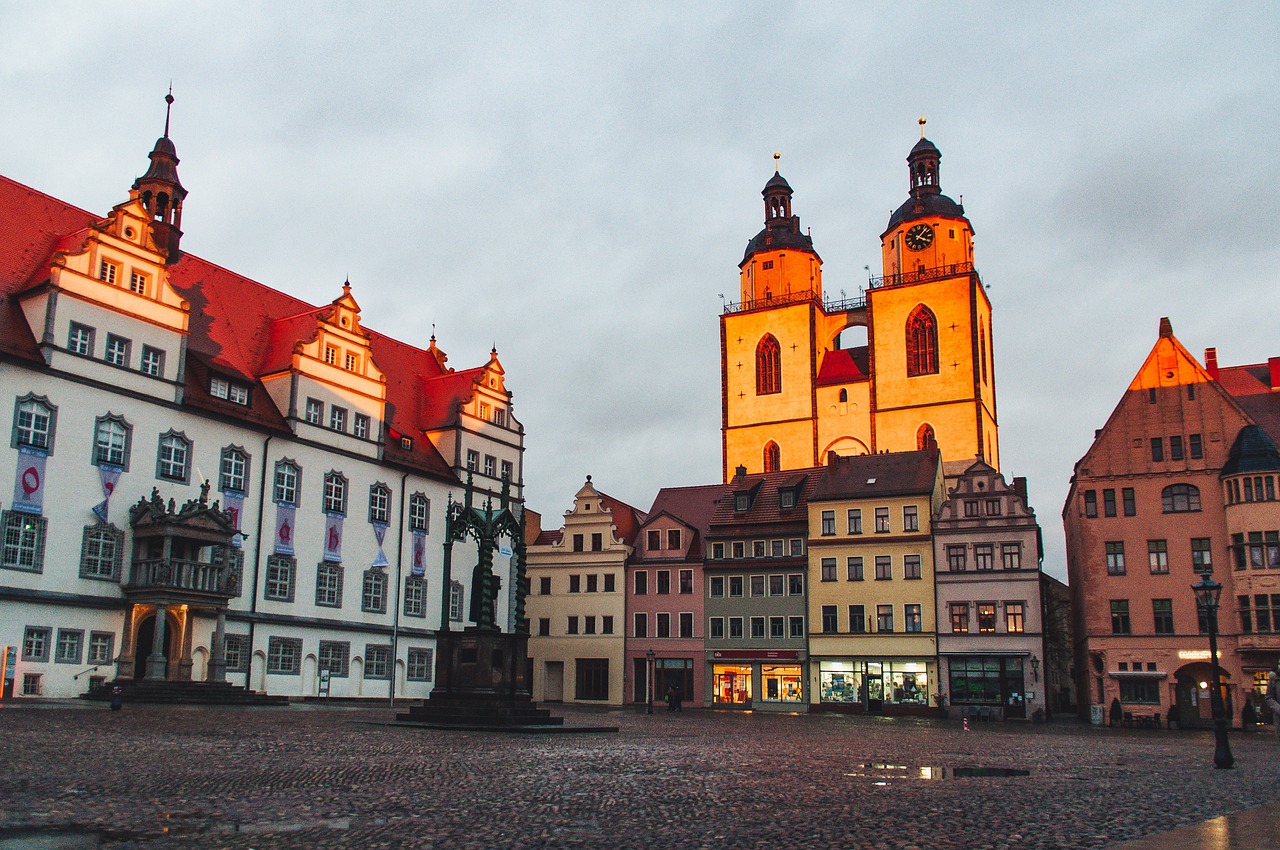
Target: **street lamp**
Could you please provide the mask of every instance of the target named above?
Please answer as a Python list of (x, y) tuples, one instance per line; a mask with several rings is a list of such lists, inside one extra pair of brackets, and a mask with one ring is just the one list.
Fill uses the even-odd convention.
[(654, 670), (655, 654), (651, 647), (646, 653), (648, 677), (648, 681), (646, 690), (647, 694), (647, 703), (646, 714), (653, 715), (653, 698)]
[(1219, 600), (1223, 585), (1216, 582), (1207, 574), (1202, 574), (1200, 581), (1191, 586), (1199, 608), (1204, 614), (1209, 638), (1211, 661), (1212, 688), (1210, 692), (1215, 738), (1214, 764), (1216, 769), (1228, 769), (1233, 767), (1234, 760), (1229, 745), (1225, 713), (1221, 687), (1221, 677), (1218, 659), (1217, 637)]
[(1030, 663), (1033, 670), (1034, 681), (1038, 684), (1038, 675), (1041, 663), (1039, 658), (1032, 656), (1030, 659)]

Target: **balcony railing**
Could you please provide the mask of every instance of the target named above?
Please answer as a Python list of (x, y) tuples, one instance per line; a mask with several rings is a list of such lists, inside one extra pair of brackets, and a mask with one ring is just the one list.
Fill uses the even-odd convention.
[(805, 290), (741, 302), (733, 302), (725, 305), (724, 314), (746, 312), (757, 309), (768, 308), (805, 303), (814, 303), (822, 307), (825, 312), (830, 313), (861, 309), (865, 306), (865, 296), (835, 300), (823, 300), (812, 290)]
[(925, 282), (963, 274), (976, 273), (975, 265), (970, 262), (963, 262), (899, 273), (890, 275), (874, 276), (869, 279), (869, 288), (873, 289)]
[(232, 596), (236, 593), (232, 571), (228, 566), (196, 561), (173, 559), (134, 560), (126, 588), (132, 590), (166, 590), (223, 596)]

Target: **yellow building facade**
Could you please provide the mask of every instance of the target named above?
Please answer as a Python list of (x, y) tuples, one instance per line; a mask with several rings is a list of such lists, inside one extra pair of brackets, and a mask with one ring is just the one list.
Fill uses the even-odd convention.
[[(740, 267), (740, 301), (727, 304), (721, 318), (722, 394), (722, 456), (724, 481), (741, 464), (751, 473), (820, 466), (832, 452), (842, 456), (915, 450), (937, 444), (946, 462), (981, 458), (999, 470), (991, 305), (974, 264), (973, 231), (962, 206), (940, 192), (938, 149), (923, 136), (909, 154), (910, 196), (892, 215), (882, 237), (882, 274), (872, 278), (864, 296), (830, 301), (823, 294), (822, 261), (791, 207), (792, 188), (778, 172), (764, 187), (765, 227), (749, 242)], [(866, 344), (841, 347), (842, 334), (852, 328), (865, 328)]]
[(928, 715), (939, 702), (932, 518), (943, 499), (942, 465), (935, 450), (830, 458), (826, 472), (809, 500), (808, 595), (810, 702), (815, 709), (849, 712)]

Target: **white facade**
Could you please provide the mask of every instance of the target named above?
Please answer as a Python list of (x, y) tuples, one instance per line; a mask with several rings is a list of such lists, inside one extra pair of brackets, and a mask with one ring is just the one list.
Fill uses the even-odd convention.
[[(444, 518), (449, 499), (461, 499), (465, 448), (500, 459), (516, 500), (521, 496), (523, 428), (513, 416), (497, 358), (467, 374), (450, 372), (434, 342), (422, 350), (364, 330), (349, 285), (329, 306), (315, 308), (186, 254), (170, 263), (163, 239), (152, 237), (152, 212), (137, 188), (104, 221), (0, 177), (0, 221), (14, 237), (0, 251), (0, 292), (9, 301), (0, 353), (0, 402), (10, 415), (8, 460), (0, 462), (0, 507), (4, 533), (0, 562), (0, 645), (15, 648), (7, 675), (15, 696), (69, 697), (112, 678), (217, 679), (215, 629), (225, 623), (227, 681), (273, 694), (317, 696), (327, 669), (329, 696), (426, 697), (434, 677), (434, 631), (450, 608), (455, 629), (464, 625), (476, 547), (470, 541), (454, 544), (451, 588), (441, 586)], [(154, 495), (164, 517), (213, 517), (212, 507), (238, 509), (238, 537), (178, 536), (148, 540), (130, 525), (131, 508)], [(501, 492), (501, 475), (476, 475), (479, 494)], [(510, 557), (495, 556), (494, 571), (514, 590)], [(512, 596), (504, 593), (496, 619), (511, 624)], [(151, 631), (163, 606), (168, 635), (155, 642)], [(489, 418), (456, 415), (479, 404), (482, 396)], [(430, 387), (457, 377), (447, 397)], [(156, 646), (164, 651), (159, 668), (147, 660)], [(165, 157), (163, 138), (151, 158)]]

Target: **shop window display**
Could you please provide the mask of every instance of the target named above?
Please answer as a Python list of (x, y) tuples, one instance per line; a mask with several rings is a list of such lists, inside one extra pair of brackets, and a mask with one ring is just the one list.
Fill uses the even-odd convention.
[(763, 700), (778, 702), (802, 702), (803, 692), (801, 673), (801, 667), (797, 665), (786, 666), (780, 665), (764, 665), (762, 668)]
[(733, 665), (714, 665), (713, 670), (713, 697), (715, 702), (729, 704), (749, 704), (752, 696), (751, 689), (752, 670), (751, 666)]

